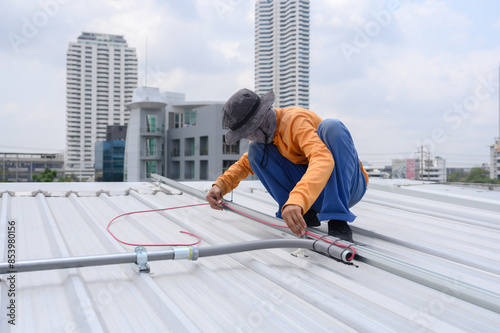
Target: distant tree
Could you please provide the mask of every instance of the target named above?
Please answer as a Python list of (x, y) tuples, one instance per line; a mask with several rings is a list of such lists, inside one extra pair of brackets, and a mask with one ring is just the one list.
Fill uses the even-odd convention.
[(459, 171), (451, 173), (447, 177), (447, 182), (477, 183), (500, 184), (500, 180), (492, 179), (489, 176), (489, 171), (481, 168), (472, 168), (470, 172)]
[(471, 172), (469, 174), (465, 179), (464, 181), (470, 183), (492, 183), (493, 181), (489, 176), (489, 171), (485, 170), (481, 168), (472, 168)]
[(469, 174), (463, 171), (457, 171), (452, 173), (447, 176), (447, 181), (450, 182), (464, 182), (466, 177)]
[(0, 170), (0, 182), (8, 182), (7, 178), (4, 176), (3, 171)]
[(36, 182), (53, 182), (54, 180), (57, 176), (57, 171), (55, 170), (51, 170), (50, 168), (46, 167), (44, 171), (39, 175), (41, 176), (35, 175), (33, 175), (33, 181)]
[(60, 177), (58, 181), (61, 182), (78, 182), (78, 179), (76, 175), (75, 174), (71, 174), (69, 175), (65, 175), (62, 177)]

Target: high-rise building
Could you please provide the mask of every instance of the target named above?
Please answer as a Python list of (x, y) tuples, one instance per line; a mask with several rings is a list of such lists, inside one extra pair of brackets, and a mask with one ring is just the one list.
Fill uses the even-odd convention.
[(255, 6), (255, 90), (257, 94), (261, 95), (270, 90), (274, 90), (276, 97), (274, 106), (280, 108), (292, 106), (298, 106), (309, 109), (309, 70), (310, 0), (257, 0)]
[(108, 125), (127, 125), (131, 111), (125, 107), (132, 101), (133, 90), (137, 87), (138, 76), (136, 49), (129, 47), (123, 36), (106, 34), (83, 32), (76, 42), (70, 42), (67, 53), (67, 125), (66, 144), (67, 148), (65, 160), (66, 174), (74, 174), (81, 180), (93, 178), (95, 170), (95, 142), (101, 140), (106, 140), (106, 129)]

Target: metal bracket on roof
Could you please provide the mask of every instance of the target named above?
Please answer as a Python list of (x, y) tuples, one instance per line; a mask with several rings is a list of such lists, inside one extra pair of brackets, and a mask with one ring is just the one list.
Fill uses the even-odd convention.
[(172, 193), (162, 188), (158, 188), (160, 189), (153, 189), (153, 190), (152, 194), (155, 195), (158, 193), (164, 193), (168, 195), (171, 195)]
[(130, 195), (130, 192), (133, 191), (139, 193), (137, 189), (134, 189), (131, 187), (129, 188), (125, 191), (125, 195), (128, 195), (126, 196)]
[(102, 194), (108, 194), (106, 195), (111, 196), (110, 191), (106, 191), (102, 189), (96, 192), (96, 197), (98, 197)]
[(51, 195), (51, 193), (47, 191), (43, 191), (40, 189), (37, 191), (32, 191), (31, 195), (34, 197), (35, 197), (39, 194), (41, 193), (42, 194), (46, 197), (50, 197)]
[(139, 271), (139, 273), (149, 273), (150, 271), (150, 267), (147, 262), (148, 258), (147, 251), (145, 247), (143, 246), (139, 246), (135, 248), (135, 251), (137, 255), (136, 263), (138, 267)]

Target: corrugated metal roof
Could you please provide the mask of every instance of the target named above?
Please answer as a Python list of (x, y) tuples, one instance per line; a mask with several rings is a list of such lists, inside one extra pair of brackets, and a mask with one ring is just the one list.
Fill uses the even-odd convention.
[[(485, 191), (479, 195), (474, 189), (463, 189), (442, 185), (417, 185), (425, 183), (372, 180), (366, 196), (353, 210), (358, 217), (353, 227), (358, 255), (353, 265), (346, 265), (318, 253), (307, 251), (307, 257), (290, 256), (291, 249), (272, 249), (201, 258), (196, 261), (150, 261), (151, 273), (138, 273), (135, 264), (127, 264), (22, 273), (15, 274), (15, 298), (9, 296), (9, 275), (1, 275), (1, 332), (230, 331), (252, 332), (283, 331), (377, 331), (492, 332), (500, 328), (500, 223), (500, 198), (497, 192)], [(0, 238), (2, 263), (8, 261), (8, 221), (15, 221), (15, 251), (17, 261), (134, 252), (134, 248), (117, 242), (105, 229), (109, 221), (118, 215), (128, 212), (203, 203), (201, 199), (171, 186), (154, 182), (150, 183), (0, 183)], [(287, 230), (270, 227), (228, 211), (221, 212), (203, 206), (183, 209), (133, 215), (118, 220), (111, 227), (116, 236), (124, 240), (141, 243), (192, 242), (194, 237), (178, 232), (182, 230), (196, 233), (202, 240), (201, 247), (265, 239), (295, 238)], [(258, 182), (243, 182), (233, 194), (234, 203), (274, 216), (276, 205)], [(15, 299), (15, 326), (10, 325), (7, 307)], [(200, 190), (207, 189), (211, 183), (189, 183)], [(154, 246), (147, 251), (162, 250)]]

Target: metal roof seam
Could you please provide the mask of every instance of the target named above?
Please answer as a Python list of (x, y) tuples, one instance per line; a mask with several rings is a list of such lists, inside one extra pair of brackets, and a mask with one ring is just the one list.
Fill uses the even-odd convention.
[[(41, 206), (43, 212), (42, 216), (50, 227), (48, 232), (49, 236), (52, 240), (51, 245), (61, 257), (70, 257), (70, 252), (64, 238), (58, 225), (55, 221), (54, 217), (47, 202), (47, 199), (43, 193), (38, 193), (36, 198)], [(90, 304), (92, 299), (87, 288), (85, 288), (82, 278), (78, 273), (77, 269), (71, 269), (59, 273), (64, 275), (68, 274), (70, 287), (66, 283), (66, 287), (73, 291), (74, 298), (70, 302), (76, 302), (76, 304)], [(74, 317), (78, 318), (83, 316), (86, 319), (78, 321), (78, 326), (92, 331), (93, 332), (104, 332), (102, 319), (95, 310), (94, 308), (89, 308), (83, 313), (73, 313)], [(96, 321), (88, 320), (91, 318), (100, 318)]]
[(413, 212), (419, 214), (440, 218), (447, 219), (452, 219), (460, 222), (477, 225), (478, 226), (494, 228), (499, 229), (500, 227), (494, 223), (496, 220), (496, 216), (491, 216), (491, 221), (477, 220), (472, 220), (471, 218), (467, 218), (454, 215), (440, 211), (435, 212), (428, 208), (419, 208), (414, 206), (402, 205), (404, 204), (388, 201), (387, 199), (383, 200), (377, 200), (368, 196), (361, 201), (364, 203), (368, 203), (384, 207), (392, 208), (404, 211)]
[(118, 245), (118, 244), (110, 234), (105, 231), (105, 227), (99, 223), (87, 207), (85, 207), (79, 198), (75, 195), (71, 195), (69, 198), (73, 204), (84, 220), (89, 222), (87, 224), (89, 228), (94, 234), (97, 239), (99, 239), (106, 249), (111, 252), (118, 252), (122, 253), (126, 252), (124, 248)]
[(381, 191), (389, 192), (406, 196), (420, 198), (426, 200), (436, 201), (445, 203), (449, 203), (469, 207), (474, 209), (478, 208), (495, 212), (498, 212), (500, 209), (500, 204), (497, 202), (491, 202), (484, 200), (475, 200), (470, 198), (466, 199), (454, 196), (449, 196), (437, 193), (431, 193), (415, 191), (409, 189), (398, 187), (390, 186), (386, 186), (378, 184), (370, 183), (370, 189), (373, 189)]

